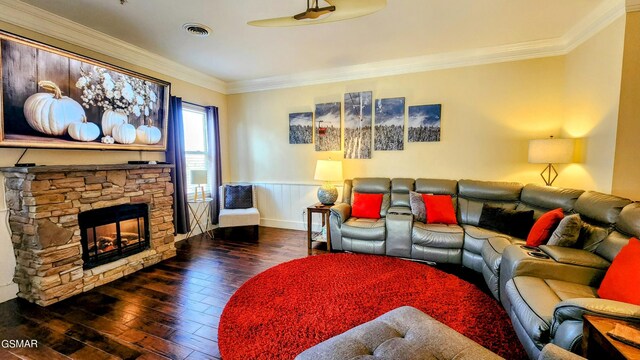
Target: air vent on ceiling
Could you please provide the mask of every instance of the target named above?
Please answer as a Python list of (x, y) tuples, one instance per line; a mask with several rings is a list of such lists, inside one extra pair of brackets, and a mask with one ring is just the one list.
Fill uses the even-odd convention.
[(210, 28), (202, 24), (194, 23), (187, 23), (183, 25), (183, 28), (188, 34), (199, 37), (205, 37), (209, 36), (212, 31)]

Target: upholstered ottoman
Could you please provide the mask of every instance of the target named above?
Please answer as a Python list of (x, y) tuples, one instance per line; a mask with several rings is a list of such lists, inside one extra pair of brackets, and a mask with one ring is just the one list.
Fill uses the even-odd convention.
[(408, 359), (502, 359), (502, 358), (447, 326), (441, 323), (413, 307), (405, 306), (393, 310), (373, 320), (358, 326), (323, 342), (305, 351), (297, 356), (296, 360), (391, 359), (397, 360)]

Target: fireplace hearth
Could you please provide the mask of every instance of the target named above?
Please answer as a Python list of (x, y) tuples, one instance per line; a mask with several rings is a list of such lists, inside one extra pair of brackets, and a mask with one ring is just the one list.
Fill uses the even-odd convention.
[(78, 220), (81, 232), (83, 252), (84, 269), (90, 269), (143, 251), (149, 248), (148, 204), (126, 204), (83, 212), (78, 215)]

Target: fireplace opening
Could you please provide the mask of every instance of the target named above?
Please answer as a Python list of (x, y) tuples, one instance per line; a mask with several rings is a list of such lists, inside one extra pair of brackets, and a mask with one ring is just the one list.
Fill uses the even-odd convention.
[(148, 210), (148, 204), (127, 204), (83, 212), (78, 215), (78, 220), (81, 231), (84, 265), (84, 269), (88, 269), (123, 258), (148, 249), (150, 245)]

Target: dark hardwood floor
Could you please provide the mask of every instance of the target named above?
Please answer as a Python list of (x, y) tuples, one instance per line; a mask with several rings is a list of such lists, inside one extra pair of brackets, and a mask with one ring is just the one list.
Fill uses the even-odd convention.
[[(293, 259), (307, 256), (306, 232), (261, 227), (259, 241), (253, 240), (251, 229), (217, 233), (214, 240), (195, 237), (178, 243), (178, 253), (176, 257), (85, 293), (45, 308), (17, 299), (0, 304), (0, 340), (34, 339), (38, 341), (38, 348), (8, 348), (4, 342), (0, 350), (0, 359), (118, 359), (220, 359), (217, 343), (217, 331), (220, 315), (226, 303), (235, 290), (251, 277), (277, 264)], [(474, 283), (482, 284), (481, 277), (471, 271), (465, 271), (457, 267), (443, 267), (445, 271), (452, 272)], [(326, 253), (321, 243), (312, 253)]]

